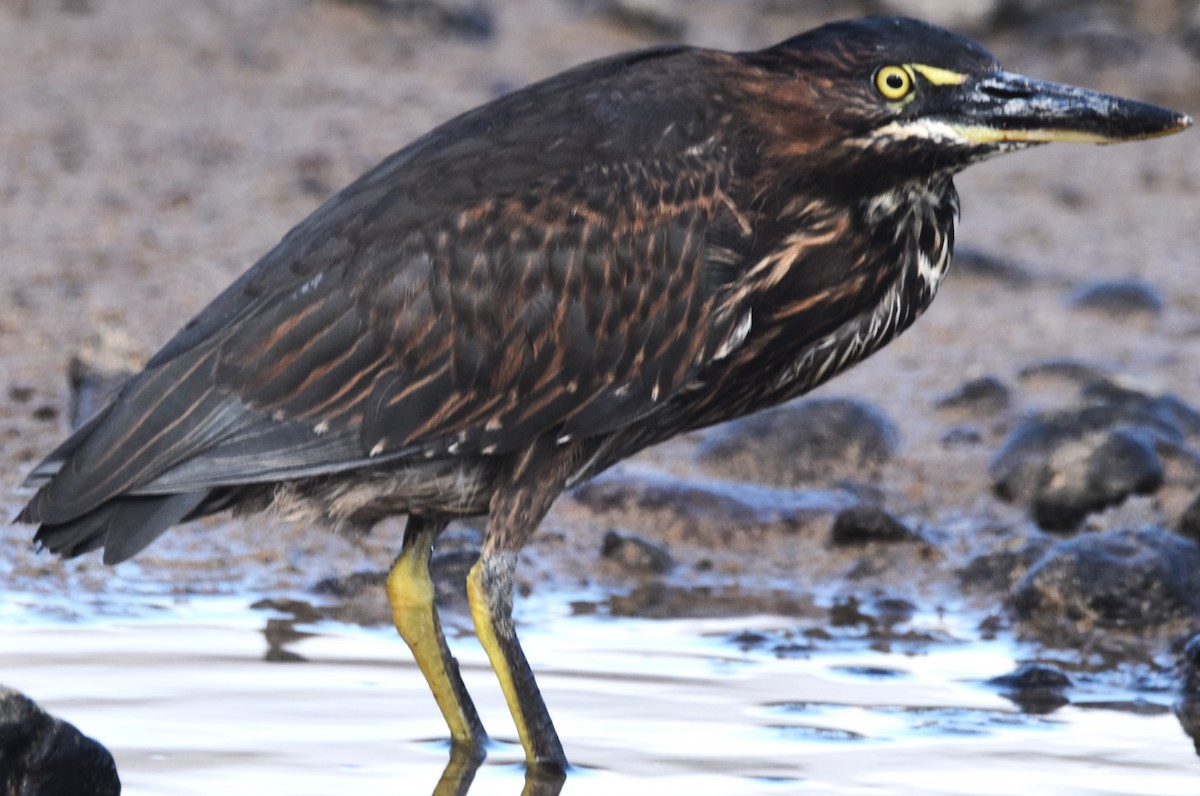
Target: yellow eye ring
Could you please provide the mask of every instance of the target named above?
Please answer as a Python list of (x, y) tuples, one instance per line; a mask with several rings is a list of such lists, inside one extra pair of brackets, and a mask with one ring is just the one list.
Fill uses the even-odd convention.
[(915, 87), (915, 82), (912, 74), (906, 67), (894, 65), (889, 65), (878, 68), (874, 80), (876, 90), (886, 99), (890, 101), (899, 101), (911, 94)]

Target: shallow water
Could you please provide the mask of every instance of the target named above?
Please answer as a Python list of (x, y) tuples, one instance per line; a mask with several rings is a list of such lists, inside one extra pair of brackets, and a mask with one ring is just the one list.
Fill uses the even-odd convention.
[[(1071, 692), (1074, 704), (1043, 716), (1026, 715), (982, 681), (1012, 670), (1018, 650), (1006, 642), (971, 640), (968, 631), (922, 616), (913, 623), (961, 642), (936, 645), (921, 653), (877, 652), (852, 646), (791, 656), (741, 648), (734, 639), (749, 630), (770, 635), (788, 627), (787, 619), (660, 620), (567, 616), (534, 606), (524, 612), (523, 641), (574, 765), (562, 794), (663, 793), (716, 794), (1195, 794), (1200, 761), (1168, 708), (1170, 698), (1096, 689)], [(273, 612), (248, 610), (241, 601), (204, 601), (159, 605), (156, 618), (99, 618), (63, 624), (11, 611), (0, 634), (0, 682), (16, 687), (109, 746), (117, 760), (127, 794), (340, 794), (433, 792), (447, 759), (442, 721), (403, 644), (387, 628), (365, 629), (325, 622), (298, 628), (303, 635), (285, 646), (304, 662), (268, 664), (263, 629)], [(497, 739), (469, 793), (514, 795), (523, 789), (521, 754), (501, 697), (475, 641), (462, 633), (451, 641), (486, 725)], [(1086, 703), (1132, 703), (1136, 710), (1086, 707)]]

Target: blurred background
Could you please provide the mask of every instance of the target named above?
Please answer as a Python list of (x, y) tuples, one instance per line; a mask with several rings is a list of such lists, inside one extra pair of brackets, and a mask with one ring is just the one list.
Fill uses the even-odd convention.
[[(826, 792), (1194, 793), (1195, 756), (1171, 709), (1190, 681), (1186, 643), (1200, 623), (1200, 507), (1193, 503), (1200, 483), (1200, 136), (1194, 130), (1171, 139), (1112, 147), (1048, 147), (975, 166), (957, 180), (964, 210), (952, 272), (930, 312), (885, 351), (818, 391), (816, 413), (694, 435), (653, 451), (558, 505), (522, 562), (526, 645), (573, 760), (598, 771), (569, 782), (565, 794), (655, 787), (694, 792), (793, 792), (806, 782)], [(17, 514), (23, 475), (181, 325), (325, 199), (388, 154), (453, 115), (581, 62), (624, 50), (678, 43), (737, 50), (762, 48), (828, 20), (871, 13), (914, 15), (982, 40), (1010, 71), (1078, 84), (1200, 113), (1200, 1), (1000, 0), (0, 0), (0, 521)], [(171, 531), (135, 561), (108, 570), (93, 556), (65, 563), (34, 553), (30, 529), (0, 523), (0, 682), (23, 690), (109, 745), (127, 779), (148, 793), (210, 793), (221, 786), (295, 793), (357, 792), (407, 777), (431, 790), (444, 756), (438, 719), (388, 621), (379, 578), (399, 546), (399, 522), (358, 540), (269, 518), (221, 519)], [(1058, 522), (1047, 511), (1046, 483), (1134, 427), (1133, 442), (1106, 465), (1120, 484)], [(1068, 676), (1047, 718), (972, 685), (1033, 662)], [(441, 565), (452, 631), (466, 635), (454, 588), (479, 539), (469, 522), (449, 532)], [(520, 790), (509, 748), (472, 793)], [(1002, 459), (1020, 432), (1039, 441), (1037, 466)], [(1095, 595), (1053, 591), (1070, 579), (1135, 584)], [(498, 695), (480, 706), (499, 738), (512, 736)], [(464, 667), (488, 689), (481, 651), (462, 638)], [(843, 446), (786, 431), (827, 426), (854, 437)], [(996, 791), (963, 786), (963, 771), (996, 777)], [(878, 511), (858, 523), (834, 529), (847, 506)], [(1079, 413), (1099, 403), (1111, 408), (1098, 426)], [(1060, 548), (1095, 537), (1098, 548)], [(263, 659), (312, 665), (268, 668)]]

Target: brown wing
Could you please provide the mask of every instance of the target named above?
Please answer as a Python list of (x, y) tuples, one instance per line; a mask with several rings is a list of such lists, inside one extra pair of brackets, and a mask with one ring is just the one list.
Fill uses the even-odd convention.
[[(98, 422), (80, 431), (34, 471), (27, 483), (41, 488), (20, 518), (53, 526), (74, 522), (119, 497), (188, 494), (223, 486), (335, 472), (390, 458), (509, 451), (534, 434), (593, 435), (653, 409), (720, 345), (729, 325), (713, 317), (713, 298), (732, 255), (714, 243), (734, 225), (721, 198), (728, 164), (719, 151), (694, 154), (710, 137), (712, 120), (692, 113), (705, 91), (702, 53), (665, 51), (599, 63), (556, 78), (454, 120), (381, 164), (314, 213), (163, 348)], [(637, 66), (651, 61), (676, 74), (679, 90), (668, 100), (642, 92)], [(168, 516), (148, 504), (140, 510), (169, 525)], [(179, 511), (195, 508), (192, 498), (171, 504)]]
[[(359, 442), (352, 461), (378, 456), (430, 456), (508, 452), (541, 433), (590, 436), (645, 413), (674, 393), (719, 344), (728, 330), (713, 318), (716, 291), (708, 234), (722, 208), (718, 169), (696, 157), (681, 157), (675, 162), (597, 167), (467, 207), (400, 240), (373, 239), (343, 265), (310, 281), (284, 300), (244, 320), (220, 351), (215, 383), (278, 422), (297, 422), (338, 439), (351, 433)], [(194, 485), (168, 480), (173, 489)]]

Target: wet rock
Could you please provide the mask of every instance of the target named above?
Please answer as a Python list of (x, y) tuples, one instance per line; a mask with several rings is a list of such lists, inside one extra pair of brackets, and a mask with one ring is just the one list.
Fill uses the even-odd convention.
[(698, 449), (701, 463), (725, 476), (752, 482), (791, 486), (799, 482), (843, 479), (864, 480), (874, 475), (894, 454), (899, 444), (899, 434), (893, 422), (878, 408), (864, 401), (842, 398), (801, 400), (724, 425), (710, 433)]
[(1070, 678), (1058, 668), (1046, 664), (1024, 663), (1012, 672), (990, 679), (988, 683), (996, 687), (1025, 713), (1040, 715), (1048, 714), (1070, 702), (1063, 692), (1072, 685)]
[(1200, 699), (1200, 632), (1185, 641), (1180, 655), (1178, 668), (1179, 676), (1179, 687), (1181, 696)]
[(1121, 280), (1119, 281), (1101, 281), (1086, 285), (1074, 292), (1068, 299), (1068, 304), (1074, 308), (1099, 312), (1119, 319), (1135, 315), (1158, 315), (1163, 310), (1163, 301), (1160, 293), (1152, 286), (1140, 280)]
[(830, 537), (831, 544), (842, 547), (861, 546), (872, 543), (893, 543), (919, 540), (915, 533), (906, 525), (884, 510), (874, 506), (861, 505), (844, 509), (836, 515)]
[(645, 523), (672, 543), (728, 546), (743, 538), (751, 539), (764, 533), (795, 533), (851, 504), (854, 499), (841, 492), (784, 490), (755, 485), (692, 479), (680, 479), (652, 472), (633, 474), (620, 471), (603, 475), (577, 488), (572, 494), (579, 504), (599, 514), (626, 513)]
[(72, 725), (46, 713), (33, 701), (17, 691), (0, 686), (0, 794), (7, 796), (118, 796), (122, 789), (113, 758), (106, 748), (97, 741), (82, 734)]
[[(628, 593), (610, 595), (603, 603), (604, 614), (615, 617), (666, 618), (704, 618), (744, 616), (756, 614), (770, 614), (794, 617), (814, 616), (817, 610), (811, 595), (799, 593), (794, 589), (778, 590), (774, 589), (684, 585), (671, 584), (665, 579), (654, 578), (642, 583)], [(578, 613), (579, 605), (573, 605)], [(598, 606), (592, 605), (594, 612)]]
[(970, 246), (962, 246), (955, 249), (950, 273), (954, 279), (963, 276), (990, 281), (1014, 289), (1024, 288), (1031, 285), (1034, 279), (1027, 269), (1009, 260)]
[(1152, 528), (1086, 534), (1060, 543), (1051, 548), (1014, 589), (1010, 604), (1024, 628), (1051, 644), (1062, 644), (1098, 628), (1146, 631), (1176, 620), (1200, 618), (1200, 546), (1164, 530)]
[[(355, 599), (368, 592), (377, 592), (384, 588), (388, 572), (384, 571), (359, 571), (350, 574), (326, 578), (318, 582), (313, 588), (312, 593), (341, 600)], [(264, 602), (257, 603), (252, 607), (260, 607)]]
[(635, 534), (625, 533), (610, 529), (603, 538), (601, 553), (603, 557), (619, 565), (628, 572), (662, 574), (668, 572), (674, 566), (674, 562), (667, 549)]
[(1106, 432), (1098, 436), (1062, 446), (1049, 460), (1044, 480), (1033, 502), (1033, 516), (1040, 526), (1049, 530), (1070, 530), (1091, 513), (1119, 504), (1132, 495), (1154, 493), (1164, 482), (1164, 473), (1162, 463), (1153, 445), (1135, 431), (1121, 428)]
[(965, 410), (978, 415), (994, 414), (1006, 410), (1011, 402), (1010, 390), (1000, 379), (993, 376), (985, 376), (968, 381), (956, 390), (939, 398), (936, 405), (938, 409)]

